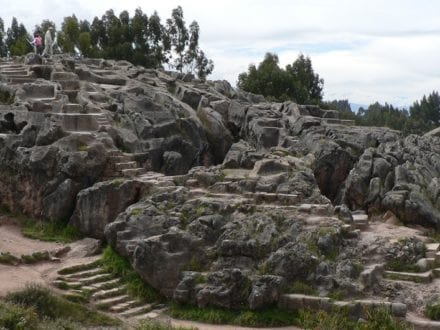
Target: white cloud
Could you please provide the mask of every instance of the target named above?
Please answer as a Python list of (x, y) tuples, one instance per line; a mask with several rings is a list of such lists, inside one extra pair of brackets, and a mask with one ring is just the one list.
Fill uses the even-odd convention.
[(101, 16), (110, 7), (117, 13), (125, 9), (132, 13), (137, 6), (149, 15), (156, 9), (163, 20), (169, 17), (172, 9), (179, 5), (183, 7), (187, 22), (197, 20), (201, 27), (201, 44), (207, 55), (215, 61), (214, 79), (227, 79), (234, 85), (239, 73), (247, 70), (249, 63), (259, 63), (267, 51), (277, 52), (282, 65), (292, 62), (300, 52), (310, 55), (315, 69), (325, 80), (325, 98), (349, 98), (351, 102), (368, 104), (377, 100), (383, 102), (387, 101), (399, 105), (406, 105), (434, 90), (440, 89), (440, 63), (437, 59), (440, 55), (440, 21), (438, 17), (440, 2), (435, 0), (390, 0), (386, 2), (379, 0), (271, 0), (225, 0), (218, 2), (195, 0), (164, 0), (145, 3), (133, 0), (118, 1), (114, 0), (101, 1), (79, 0), (66, 1), (50, 0), (0, 0), (1, 15), (7, 28), (13, 15), (30, 29), (44, 19), (54, 20), (59, 28), (64, 17), (74, 13), (81, 19), (92, 20), (94, 16)]

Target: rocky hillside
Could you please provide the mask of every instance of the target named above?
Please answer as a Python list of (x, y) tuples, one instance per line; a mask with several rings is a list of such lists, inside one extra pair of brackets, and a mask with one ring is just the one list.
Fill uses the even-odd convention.
[(402, 262), (414, 263), (424, 257), (423, 243), (417, 239), (403, 244), (379, 235), (372, 242), (363, 232), (371, 219), (378, 219), (384, 214), (405, 224), (416, 224), (435, 229), (439, 226), (440, 157), (439, 138), (433, 135), (404, 137), (398, 132), (385, 128), (357, 127), (350, 121), (338, 119), (338, 112), (294, 103), (267, 103), (263, 97), (235, 90), (225, 81), (197, 81), (193, 76), (136, 67), (125, 61), (81, 60), (60, 56), (49, 60), (31, 57), (0, 62), (0, 202), (12, 210), (48, 220), (69, 222), (88, 236), (106, 240), (117, 252), (127, 257), (136, 271), (162, 294), (179, 302), (235, 308), (247, 307), (256, 309), (275, 303), (291, 307), (293, 297), (284, 293), (294, 292), (299, 283), (315, 288), (324, 296), (336, 290), (344, 297), (377, 297), (389, 301), (390, 295), (375, 278), (391, 260), (402, 258)]

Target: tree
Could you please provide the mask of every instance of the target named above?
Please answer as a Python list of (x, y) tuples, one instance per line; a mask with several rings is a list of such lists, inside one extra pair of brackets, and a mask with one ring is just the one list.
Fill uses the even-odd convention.
[(80, 33), (86, 32), (90, 32), (91, 30), (90, 23), (86, 20), (81, 20), (79, 24), (79, 27)]
[(41, 24), (35, 26), (35, 31), (37, 31), (41, 32), (43, 37), (44, 37), (44, 35), (49, 28), (49, 27), (53, 27), (55, 30), (55, 26), (56, 27), (54, 22), (49, 20), (43, 20)]
[[(100, 18), (95, 17), (91, 24), (86, 20), (78, 20), (74, 14), (64, 18), (60, 31), (57, 36), (59, 44), (64, 52), (73, 53), (79, 50), (82, 55), (89, 57), (101, 57), (112, 59), (129, 61), (136, 65), (141, 65), (151, 68), (162, 68), (164, 64), (172, 62), (173, 66), (181, 72), (193, 72), (203, 79), (213, 71), (213, 63), (199, 47), (200, 26), (195, 21), (187, 28), (184, 21), (182, 8), (180, 6), (173, 10), (172, 16), (164, 27), (159, 16), (155, 11), (149, 18), (139, 7), (132, 18), (126, 9), (117, 16), (112, 9), (108, 10)], [(28, 40), (28, 35), (23, 25), (19, 25), (15, 17), (7, 33), (6, 43), (9, 49), (13, 49), (13, 55), (21, 55), (31, 50)], [(44, 35), (50, 25), (54, 27), (54, 23), (45, 19), (41, 24), (35, 26), (35, 30)], [(1, 53), (2, 37), (3, 29), (0, 29), (0, 55)]]
[(6, 42), (7, 46), (10, 51), (11, 55), (15, 56), (19, 56), (24, 55), (32, 51), (32, 47), (30, 44), (30, 37), (26, 29), (23, 24), (18, 24), (17, 18), (13, 17), (10, 28), (8, 28), (7, 33), (7, 37)]
[(375, 102), (366, 109), (362, 107), (358, 109), (358, 115), (356, 119), (356, 124), (364, 126), (383, 126), (402, 131), (404, 130), (407, 124), (409, 113), (405, 110), (401, 110), (387, 103), (383, 105), (379, 102)]
[(292, 76), (295, 88), (295, 100), (299, 103), (319, 103), (322, 99), (322, 92), (323, 88), (324, 80), (320, 78), (318, 74), (315, 74), (312, 67), (312, 63), (310, 57), (306, 57), (302, 54), (300, 54), (293, 64), (286, 66), (286, 71)]
[(96, 46), (97, 52), (96, 56), (101, 57), (103, 48), (107, 46), (108, 40), (108, 38), (106, 34), (106, 29), (104, 25), (104, 22), (97, 17), (95, 17), (90, 27), (90, 32), (92, 44)]
[(188, 30), (186, 27), (183, 15), (183, 10), (181, 6), (179, 6), (172, 10), (172, 17), (167, 20), (167, 30), (171, 43), (172, 50), (176, 53), (176, 58), (173, 63), (176, 70), (183, 72), (184, 64), (185, 64), (184, 60), (185, 56), (185, 50), (189, 42), (189, 35)]
[(137, 8), (133, 17), (131, 20), (131, 30), (133, 42), (133, 60), (136, 64), (147, 65), (147, 56), (146, 56), (149, 51), (147, 36), (148, 32), (148, 18), (146, 14), (140, 9), (142, 8)]
[(410, 119), (406, 125), (405, 129), (408, 133), (421, 134), (428, 132), (436, 127), (440, 126), (440, 96), (437, 91), (433, 91), (432, 93), (427, 96), (424, 95), (420, 101), (415, 101), (410, 108)]
[(78, 47), (80, 51), (83, 56), (89, 57), (93, 56), (94, 52), (93, 47), (92, 48), (91, 36), (89, 32), (81, 32), (79, 36), (79, 43)]
[(156, 11), (150, 17), (148, 21), (148, 31), (147, 36), (149, 47), (149, 58), (147, 66), (155, 68), (162, 67), (162, 63), (168, 63), (169, 59), (168, 56), (171, 49), (171, 42), (168, 35), (165, 27), (161, 24), (161, 20)]
[(0, 16), (0, 57), (4, 57), (7, 56), (7, 48), (6, 44), (4, 40), (5, 35), (4, 26), (4, 22), (2, 18)]
[(214, 68), (214, 64), (213, 61), (207, 58), (202, 50), (199, 50), (198, 55), (196, 59), (196, 63), (195, 70), (196, 68), (196, 73), (199, 79), (205, 80), (208, 75), (211, 74)]
[(258, 65), (258, 69), (254, 64), (250, 65), (247, 73), (241, 73), (238, 78), (238, 87), (245, 91), (263, 95), (271, 100), (280, 101), (291, 99), (292, 91), (292, 85), (291, 80), (286, 71), (285, 71), (278, 66), (279, 60), (277, 55), (272, 53), (266, 53), (264, 60)]
[(247, 72), (239, 74), (238, 79), (238, 87), (246, 91), (263, 95), (271, 100), (280, 101), (292, 100), (300, 104), (311, 103), (320, 103), (322, 99), (323, 79), (320, 79), (318, 74), (314, 74), (310, 58), (300, 54), (297, 60), (292, 65), (288, 65), (285, 69), (279, 68), (279, 60), (277, 54), (266, 53), (264, 60), (257, 67), (253, 64), (250, 65)]
[(61, 31), (58, 37), (58, 42), (63, 51), (69, 53), (75, 53), (75, 49), (79, 44), (79, 39), (80, 31), (79, 24), (78, 20), (75, 15), (65, 17), (61, 27)]
[(339, 116), (341, 119), (354, 120), (358, 117), (356, 115), (351, 109), (351, 107), (349, 102), (346, 98), (345, 100), (339, 100), (327, 101), (321, 102), (320, 106), (325, 109), (337, 110), (339, 112)]

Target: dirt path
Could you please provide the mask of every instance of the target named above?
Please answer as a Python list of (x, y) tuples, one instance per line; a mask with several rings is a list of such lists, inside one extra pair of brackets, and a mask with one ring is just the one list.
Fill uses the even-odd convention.
[(159, 319), (166, 322), (168, 322), (174, 326), (190, 327), (202, 330), (248, 330), (263, 329), (270, 330), (268, 329), (285, 330), (300, 330), (300, 328), (293, 326), (284, 327), (270, 328), (258, 328), (242, 327), (230, 325), (217, 325), (205, 324), (197, 322), (192, 321), (180, 320), (172, 319), (167, 317), (163, 317)]
[(24, 264), (16, 266), (0, 264), (0, 297), (3, 297), (9, 293), (23, 288), (30, 283), (35, 283), (49, 287), (51, 281), (55, 278), (57, 270), (64, 267), (75, 264), (86, 263), (98, 257), (88, 257), (88, 251), (93, 243), (90, 239), (81, 240), (71, 244), (64, 244), (30, 239), (22, 235), (20, 227), (15, 224), (13, 220), (5, 216), (0, 216), (0, 252), (6, 253), (7, 252), (17, 257), (24, 255), (30, 255), (35, 252), (48, 251), (55, 251), (67, 246), (70, 246), (70, 251), (57, 262), (43, 262), (27, 265)]
[[(38, 251), (53, 251), (68, 246), (71, 248), (58, 262), (44, 262), (28, 265), (22, 265), (16, 266), (0, 264), (0, 298), (5, 296), (9, 293), (22, 289), (28, 284), (35, 283), (45, 286), (52, 290), (59, 291), (49, 284), (58, 276), (57, 271), (68, 266), (86, 263), (96, 260), (99, 256), (88, 256), (94, 248), (95, 240), (91, 239), (85, 239), (69, 244), (53, 243), (30, 239), (22, 235), (20, 228), (10, 219), (4, 216), (0, 216), (0, 252), (9, 252), (15, 256), (19, 257), (24, 254), (28, 255)], [(159, 315), (157, 320), (161, 321), (168, 322), (175, 326), (180, 326), (193, 327), (202, 330), (231, 329), (236, 329), (245, 330), (254, 328), (220, 325), (213, 325), (196, 322), (173, 319), (165, 315)], [(292, 327), (275, 328), (282, 330), (297, 330), (300, 328)]]

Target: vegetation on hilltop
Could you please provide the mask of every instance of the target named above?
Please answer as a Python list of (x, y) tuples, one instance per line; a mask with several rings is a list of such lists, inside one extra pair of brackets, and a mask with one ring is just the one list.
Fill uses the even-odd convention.
[(272, 53), (267, 53), (263, 61), (257, 66), (250, 64), (247, 72), (240, 73), (238, 77), (238, 87), (242, 90), (262, 95), (273, 101), (284, 101), (291, 100), (301, 104), (318, 103), (322, 101), (322, 92), (324, 81), (313, 70), (311, 59), (301, 54), (298, 57), (292, 64), (287, 65), (285, 69), (279, 68), (279, 60), (277, 55)]
[(439, 126), (440, 126), (440, 97), (438, 91), (434, 91), (427, 96), (423, 96), (420, 101), (415, 101), (409, 108), (409, 110), (396, 108), (392, 105), (387, 103), (383, 104), (376, 102), (365, 108), (361, 107), (356, 114), (351, 110), (350, 105), (348, 100), (336, 100), (329, 102), (324, 102), (322, 107), (338, 110), (341, 118), (355, 120), (357, 125), (366, 126), (383, 126), (402, 131), (405, 135), (410, 134), (423, 134)]
[(270, 101), (282, 102), (290, 100), (302, 104), (316, 104), (325, 109), (333, 109), (339, 111), (341, 119), (354, 120), (358, 126), (383, 126), (402, 131), (405, 134), (423, 134), (440, 125), (440, 97), (438, 92), (434, 91), (420, 100), (413, 103), (408, 110), (399, 108), (387, 103), (383, 104), (376, 102), (370, 105), (366, 109), (361, 107), (356, 114), (352, 111), (349, 100), (343, 100), (323, 101), (323, 94), (324, 80), (314, 71), (310, 57), (300, 54), (292, 65), (287, 65), (284, 69), (279, 66), (279, 60), (277, 55), (273, 53), (267, 53), (262, 62), (257, 65), (250, 64), (247, 72), (240, 73), (238, 77), (238, 87), (245, 91), (265, 96)]
[[(178, 7), (172, 10), (171, 18), (167, 19), (164, 25), (156, 12), (149, 16), (138, 7), (135, 11), (134, 16), (130, 17), (129, 11), (124, 10), (117, 16), (112, 9), (106, 11), (101, 18), (95, 17), (91, 23), (86, 20), (79, 20), (74, 14), (63, 19), (61, 30), (57, 32), (58, 44), (63, 52), (80, 54), (87, 57), (126, 60), (136, 65), (142, 65), (149, 68), (159, 68), (166, 64), (170, 65), (180, 72), (197, 74), (199, 78), (203, 79), (213, 71), (214, 66), (212, 60), (208, 59), (203, 50), (199, 47), (200, 27), (195, 20), (187, 27), (182, 7)], [(13, 55), (23, 55), (33, 50), (30, 44), (32, 37), (23, 24), (19, 24), (15, 16), (9, 29), (5, 33), (4, 22), (0, 17), (0, 54), (3, 58), (9, 53)], [(34, 31), (43, 34), (48, 30), (49, 26), (56, 26), (52, 21), (44, 20), (41, 24), (36, 26)], [(2, 41), (6, 35), (6, 42)]]

